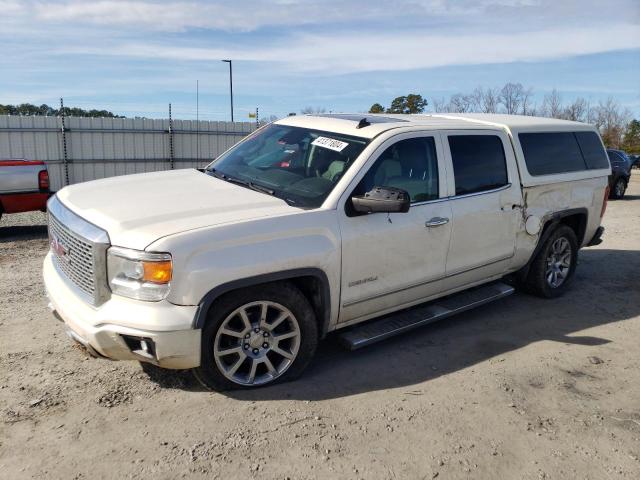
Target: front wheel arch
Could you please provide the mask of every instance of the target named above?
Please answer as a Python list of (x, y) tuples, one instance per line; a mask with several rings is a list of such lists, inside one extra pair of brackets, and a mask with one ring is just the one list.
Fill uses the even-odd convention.
[(199, 329), (203, 328), (207, 320), (208, 314), (213, 305), (221, 298), (227, 294), (240, 289), (282, 281), (286, 281), (292, 284), (302, 292), (313, 308), (318, 324), (319, 338), (324, 338), (328, 332), (332, 314), (331, 305), (331, 295), (328, 277), (324, 271), (318, 268), (308, 267), (274, 272), (236, 280), (219, 285), (207, 292), (198, 304), (198, 309), (194, 321), (194, 328)]

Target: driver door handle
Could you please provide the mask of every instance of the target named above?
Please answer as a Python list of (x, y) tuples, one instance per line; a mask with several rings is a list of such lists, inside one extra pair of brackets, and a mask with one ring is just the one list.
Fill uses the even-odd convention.
[(429, 228), (434, 227), (435, 227), (447, 224), (449, 222), (449, 218), (439, 217), (434, 217), (429, 220), (425, 222), (425, 227)]

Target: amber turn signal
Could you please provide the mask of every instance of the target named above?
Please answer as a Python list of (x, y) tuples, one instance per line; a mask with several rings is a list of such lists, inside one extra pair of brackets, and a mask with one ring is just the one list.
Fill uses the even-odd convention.
[(172, 261), (144, 261), (142, 262), (144, 270), (143, 281), (161, 284), (165, 284), (170, 282), (172, 277)]

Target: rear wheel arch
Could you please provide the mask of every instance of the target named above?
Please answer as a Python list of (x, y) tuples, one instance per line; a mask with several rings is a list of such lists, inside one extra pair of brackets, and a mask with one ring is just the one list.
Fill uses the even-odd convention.
[(565, 212), (567, 214), (560, 215), (558, 218), (559, 223), (569, 226), (575, 232), (579, 248), (582, 244), (585, 236), (588, 219), (588, 213), (587, 209), (576, 209)]
[(206, 294), (200, 301), (194, 322), (194, 328), (203, 328), (207, 320), (209, 310), (225, 296), (233, 292), (249, 287), (280, 282), (286, 282), (297, 288), (306, 298), (314, 311), (318, 325), (318, 331), (322, 339), (328, 331), (331, 315), (331, 300), (329, 282), (326, 273), (318, 268), (301, 268), (265, 274), (232, 281), (215, 287)]
[(518, 271), (514, 276), (519, 283), (523, 283), (528, 275), (532, 264), (545, 244), (547, 240), (557, 228), (563, 225), (569, 226), (575, 233), (578, 243), (578, 249), (580, 248), (585, 236), (588, 219), (588, 210), (585, 208), (577, 208), (556, 212), (550, 215), (543, 221), (543, 225), (535, 248), (527, 264)]

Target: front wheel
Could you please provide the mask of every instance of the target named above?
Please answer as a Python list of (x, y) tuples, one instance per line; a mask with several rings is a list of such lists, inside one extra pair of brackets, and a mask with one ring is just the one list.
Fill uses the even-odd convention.
[(578, 242), (574, 231), (566, 225), (561, 225), (549, 236), (533, 261), (526, 283), (529, 291), (539, 296), (547, 298), (554, 298), (563, 294), (569, 286), (573, 278), (577, 262), (578, 250)]
[(317, 325), (314, 313), (306, 298), (296, 287), (286, 282), (251, 287), (231, 293), (212, 306), (207, 323), (202, 331), (201, 365), (194, 370), (195, 376), (205, 387), (219, 391), (232, 389), (256, 387), (293, 379), (300, 375), (315, 353), (318, 341)]

